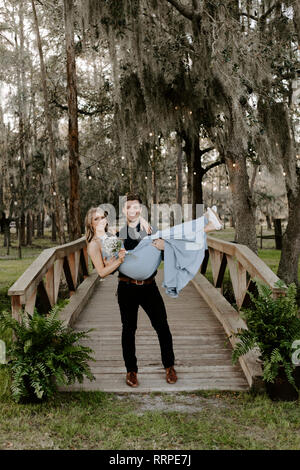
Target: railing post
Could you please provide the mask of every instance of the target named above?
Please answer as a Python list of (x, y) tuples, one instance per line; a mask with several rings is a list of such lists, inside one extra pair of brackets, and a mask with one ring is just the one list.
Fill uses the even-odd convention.
[(12, 315), (15, 319), (19, 320), (19, 313), (21, 309), (21, 296), (19, 295), (13, 295), (11, 298)]

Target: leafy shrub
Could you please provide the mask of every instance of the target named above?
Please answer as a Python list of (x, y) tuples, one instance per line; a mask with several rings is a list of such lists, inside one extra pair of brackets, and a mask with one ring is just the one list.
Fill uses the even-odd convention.
[[(284, 294), (276, 298), (272, 298), (272, 289), (260, 281), (255, 280), (258, 291), (258, 295), (256, 298), (250, 291), (249, 294), (253, 304), (253, 308), (244, 311), (248, 329), (241, 329), (234, 335), (240, 339), (234, 349), (232, 359), (235, 364), (239, 357), (245, 354), (255, 347), (259, 348), (261, 354), (260, 358), (263, 363), (263, 379), (267, 382), (274, 382), (278, 376), (280, 367), (283, 367), (289, 382), (297, 389), (293, 375), (295, 368), (291, 358), (293, 351), (292, 345), (294, 341), (300, 339), (300, 320), (296, 300), (297, 290), (295, 284), (290, 284)], [(281, 281), (277, 281), (276, 286), (283, 289), (286, 285)]]
[(21, 310), (19, 322), (13, 318), (9, 312), (5, 311), (0, 314), (0, 336), (5, 332), (7, 336), (9, 329), (13, 334), (15, 340), (8, 342), (6, 351), (8, 362), (1, 366), (8, 370), (11, 380), (10, 386), (13, 399), (17, 402), (29, 400), (37, 400), (46, 399), (53, 396), (58, 386), (73, 384), (76, 380), (82, 383), (85, 375), (90, 381), (95, 379), (86, 361), (95, 360), (91, 357), (92, 349), (77, 343), (81, 339), (86, 338), (91, 330), (84, 332), (76, 332), (71, 327), (66, 327), (58, 317), (58, 311), (61, 307), (57, 305), (46, 315), (40, 315), (35, 308), (33, 316)]

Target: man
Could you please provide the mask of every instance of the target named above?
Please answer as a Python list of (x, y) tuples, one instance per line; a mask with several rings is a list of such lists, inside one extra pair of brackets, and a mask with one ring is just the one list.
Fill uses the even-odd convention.
[[(126, 378), (126, 382), (129, 386), (138, 387), (137, 371), (138, 373), (137, 360), (135, 353), (135, 334), (137, 327), (138, 309), (140, 305), (144, 309), (157, 333), (160, 345), (162, 362), (166, 371), (166, 379), (168, 383), (173, 384), (177, 381), (177, 377), (174, 367), (174, 357), (172, 337), (167, 320), (167, 316), (165, 306), (155, 280), (156, 270), (146, 281), (139, 281), (126, 277), (119, 273), (119, 280), (117, 292), (122, 324), (122, 342), (123, 356), (127, 371)], [(124, 245), (126, 250), (134, 249), (143, 237), (147, 235), (146, 229), (141, 228), (141, 206), (142, 202), (139, 194), (129, 193), (126, 196), (126, 201), (123, 208), (123, 212), (126, 217), (126, 225), (122, 227), (117, 235), (124, 240)], [(164, 241), (159, 239), (152, 242), (157, 249), (164, 250)]]

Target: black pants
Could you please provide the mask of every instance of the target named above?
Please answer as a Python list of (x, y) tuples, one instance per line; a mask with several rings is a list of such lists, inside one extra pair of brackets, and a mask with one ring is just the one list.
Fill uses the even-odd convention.
[(174, 357), (172, 337), (167, 320), (167, 316), (165, 306), (161, 295), (155, 281), (153, 283), (144, 285), (136, 285), (119, 280), (118, 290), (117, 291), (122, 323), (122, 342), (123, 356), (127, 372), (133, 371), (138, 373), (137, 360), (135, 350), (135, 334), (137, 327), (138, 309), (140, 305), (147, 314), (153, 327), (157, 333), (160, 345), (162, 362), (165, 368), (174, 365)]

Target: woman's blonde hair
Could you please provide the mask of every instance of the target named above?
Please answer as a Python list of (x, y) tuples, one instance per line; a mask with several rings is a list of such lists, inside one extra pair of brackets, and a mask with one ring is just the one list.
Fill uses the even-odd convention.
[[(95, 213), (99, 210), (103, 211), (105, 216), (107, 216), (108, 212), (101, 209), (102, 208), (96, 207), (91, 207), (88, 211), (85, 217), (85, 233), (86, 241), (89, 242), (92, 240), (95, 234), (95, 231), (93, 227), (93, 217)], [(106, 233), (108, 228), (108, 223), (105, 228)]]

